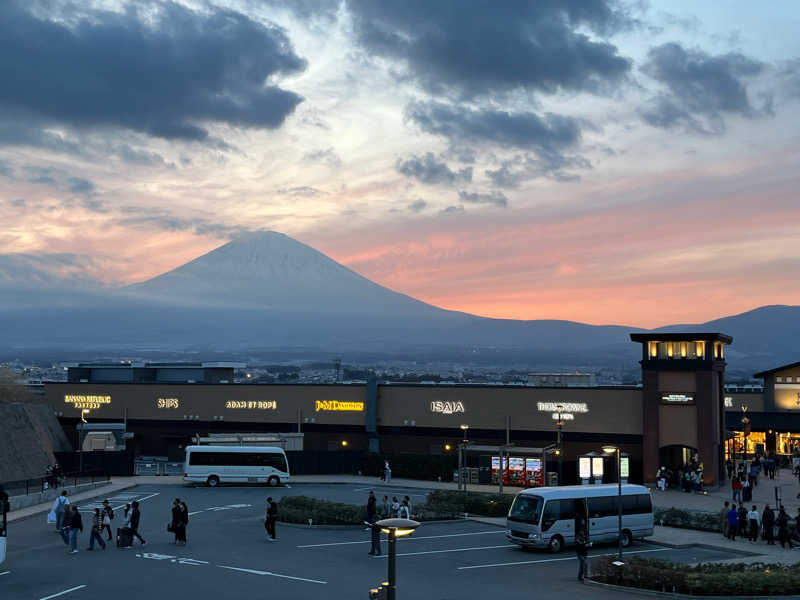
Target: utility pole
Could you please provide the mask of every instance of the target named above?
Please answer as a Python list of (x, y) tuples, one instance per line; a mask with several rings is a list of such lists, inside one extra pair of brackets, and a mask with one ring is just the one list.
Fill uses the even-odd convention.
[(563, 477), (562, 460), (563, 451), (562, 446), (562, 432), (564, 421), (562, 413), (564, 408), (560, 403), (557, 407), (557, 438), (556, 453), (558, 457), (558, 485), (561, 486)]

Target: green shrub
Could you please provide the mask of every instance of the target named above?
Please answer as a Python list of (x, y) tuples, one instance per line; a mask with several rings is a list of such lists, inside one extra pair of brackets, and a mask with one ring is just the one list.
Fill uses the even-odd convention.
[(444, 517), (463, 517), (464, 513), (475, 515), (491, 517), (506, 517), (515, 495), (507, 494), (489, 494), (444, 490), (437, 490), (430, 493), (426, 504), (427, 509)]
[(667, 509), (659, 508), (654, 509), (654, 520), (657, 525), (662, 525), (672, 527), (708, 531), (721, 532), (721, 527), (720, 516), (718, 512), (712, 512), (680, 509), (672, 508)]
[(362, 523), (366, 517), (366, 507), (311, 498), (303, 496), (291, 496), (280, 499), (278, 506), (278, 520), (283, 522), (308, 524), (310, 518), (315, 525), (353, 525)]
[(614, 566), (615, 557), (602, 556), (592, 559), (592, 579), (599, 582), (651, 590), (705, 596), (793, 595), (800, 589), (800, 564), (790, 565), (757, 563), (749, 564), (702, 564), (691, 566), (666, 561), (633, 557), (626, 558), (622, 567)]

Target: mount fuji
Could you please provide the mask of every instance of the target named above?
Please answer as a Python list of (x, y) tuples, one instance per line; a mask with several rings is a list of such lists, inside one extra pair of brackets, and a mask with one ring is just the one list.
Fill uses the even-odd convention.
[[(127, 352), (139, 349), (240, 354), (261, 349), (284, 349), (318, 356), (344, 352), (412, 357), (481, 357), (563, 368), (567, 365), (632, 365), (638, 358), (638, 348), (629, 341), (629, 332), (645, 330), (620, 326), (597, 326), (561, 320), (516, 320), (487, 318), (439, 308), (374, 283), (310, 247), (278, 232), (258, 232), (236, 239), (173, 270), (143, 282), (111, 290), (80, 276), (80, 259), (53, 254), (50, 259), (0, 255), (0, 338), (7, 349), (57, 349), (62, 353), (108, 350)], [(800, 335), (800, 306), (769, 306), (702, 324), (663, 327), (663, 331), (719, 331), (734, 336), (734, 344), (727, 355), (730, 363), (759, 369), (797, 360), (795, 341)], [(44, 274), (31, 278), (26, 265), (33, 265)]]

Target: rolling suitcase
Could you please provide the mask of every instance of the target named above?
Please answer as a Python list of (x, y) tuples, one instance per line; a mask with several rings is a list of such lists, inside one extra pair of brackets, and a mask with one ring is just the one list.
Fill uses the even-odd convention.
[(117, 529), (116, 544), (118, 548), (127, 548), (133, 546), (133, 537), (131, 529), (124, 527)]

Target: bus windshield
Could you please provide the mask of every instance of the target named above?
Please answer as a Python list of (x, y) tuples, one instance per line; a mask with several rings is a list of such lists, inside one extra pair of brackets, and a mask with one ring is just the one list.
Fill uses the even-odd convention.
[(508, 520), (532, 524), (538, 524), (540, 519), (543, 503), (542, 497), (533, 495), (518, 495), (515, 499), (508, 515)]

